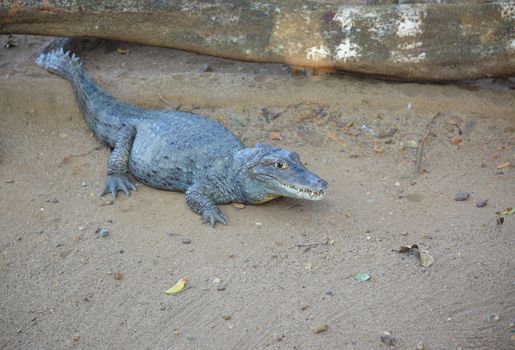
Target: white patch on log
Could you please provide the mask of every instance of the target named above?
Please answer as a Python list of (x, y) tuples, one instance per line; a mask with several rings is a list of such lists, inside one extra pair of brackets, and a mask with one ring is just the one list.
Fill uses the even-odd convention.
[(397, 12), (401, 18), (396, 22), (397, 27), (397, 31), (396, 33), (398, 37), (409, 37), (418, 35), (422, 33), (422, 17), (426, 14), (421, 7), (413, 5), (399, 5), (397, 8)]
[(515, 20), (515, 2), (513, 1), (498, 1), (498, 5), (500, 6), (501, 10), (501, 17), (504, 19), (508, 19)]
[(515, 51), (515, 39), (513, 39), (508, 46), (508, 51)]
[(423, 45), (422, 42), (409, 42), (402, 44), (398, 45), (398, 48), (401, 50), (413, 50), (422, 46)]
[(342, 32), (347, 33), (349, 33), (352, 28), (353, 24), (353, 18), (354, 14), (359, 14), (358, 10), (354, 8), (346, 6), (341, 6), (338, 10), (336, 14), (332, 20), (337, 21), (341, 23)]
[(393, 61), (405, 63), (418, 63), (424, 61), (426, 58), (426, 54), (427, 53), (423, 52), (417, 55), (415, 54), (408, 53), (396, 51), (392, 51), (391, 54), (391, 58)]
[(318, 61), (322, 60), (326, 58), (330, 55), (330, 51), (323, 45), (320, 45), (322, 46), (308, 48), (306, 51), (306, 58), (309, 60)]
[(355, 58), (360, 57), (360, 52), (361, 50), (359, 46), (355, 44), (350, 41), (350, 38), (346, 38), (345, 40), (336, 47), (336, 58), (341, 61), (346, 62), (351, 58)]

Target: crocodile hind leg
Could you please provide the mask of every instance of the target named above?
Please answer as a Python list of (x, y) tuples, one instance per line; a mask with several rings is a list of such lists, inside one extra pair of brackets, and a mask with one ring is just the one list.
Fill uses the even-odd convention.
[(108, 161), (108, 171), (104, 189), (101, 195), (102, 196), (108, 193), (112, 193), (113, 199), (116, 199), (118, 191), (123, 191), (128, 197), (130, 194), (130, 190), (137, 191), (134, 185), (130, 180), (128, 176), (128, 162), (133, 141), (136, 134), (136, 130), (134, 126), (125, 126), (120, 132), (113, 150)]
[(219, 209), (211, 198), (202, 191), (203, 187), (198, 184), (194, 184), (189, 187), (186, 193), (186, 200), (187, 204), (191, 210), (202, 217), (204, 223), (208, 221), (213, 228), (217, 221), (225, 226), (227, 223), (227, 219), (223, 212)]

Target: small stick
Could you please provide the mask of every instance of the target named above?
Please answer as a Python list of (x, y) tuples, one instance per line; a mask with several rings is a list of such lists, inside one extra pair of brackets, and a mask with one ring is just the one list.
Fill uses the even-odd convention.
[(165, 99), (160, 95), (158, 95), (160, 100), (166, 104), (177, 110), (180, 110), (181, 105), (180, 105), (176, 107), (171, 103)]
[(307, 247), (307, 249), (309, 249), (313, 247), (316, 247), (322, 245), (327, 245), (329, 242), (329, 238), (327, 238), (322, 242), (315, 243), (295, 244), (291, 245), (290, 248), (295, 247), (301, 248), (302, 247)]
[(421, 166), (423, 154), (423, 149), (426, 142), (429, 136), (431, 129), (432, 125), (437, 117), (441, 114), (438, 111), (431, 119), (429, 123), (427, 124), (425, 133), (424, 134), (419, 143), (419, 146), (417, 152), (416, 160), (416, 164), (415, 171), (416, 169), (416, 174), (420, 174), (421, 172)]

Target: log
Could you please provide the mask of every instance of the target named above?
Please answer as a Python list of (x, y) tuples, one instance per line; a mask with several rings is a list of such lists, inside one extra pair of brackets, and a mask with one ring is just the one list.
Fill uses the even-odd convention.
[(335, 69), (405, 80), (456, 80), (515, 75), (515, 1), (454, 1), (444, 4), (428, 1), (422, 3), (392, 4), (389, 0), (380, 5), (346, 5), (308, 1), (270, 0), (122, 0), (118, 1), (37, 0), (7, 1), (0, 2), (0, 33), (10, 33), (76, 37), (93, 37), (175, 48), (232, 59), (260, 62), (286, 63), (295, 66)]

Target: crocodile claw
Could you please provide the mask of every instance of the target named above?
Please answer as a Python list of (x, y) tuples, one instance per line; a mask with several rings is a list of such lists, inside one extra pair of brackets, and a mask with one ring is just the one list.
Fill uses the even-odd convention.
[(203, 216), (202, 214), (203, 223), (205, 223), (209, 222), (212, 228), (213, 227), (214, 227), (217, 222), (218, 222), (224, 225), (227, 225), (227, 218), (223, 213), (218, 207), (213, 207), (215, 208), (209, 209), (204, 211)]
[(117, 174), (113, 175), (108, 175), (105, 182), (105, 186), (101, 196), (111, 193), (114, 201), (116, 199), (118, 191), (125, 192), (126, 196), (130, 196), (130, 190), (136, 191), (136, 187), (134, 185), (129, 179), (127, 175), (124, 174), (120, 175)]

